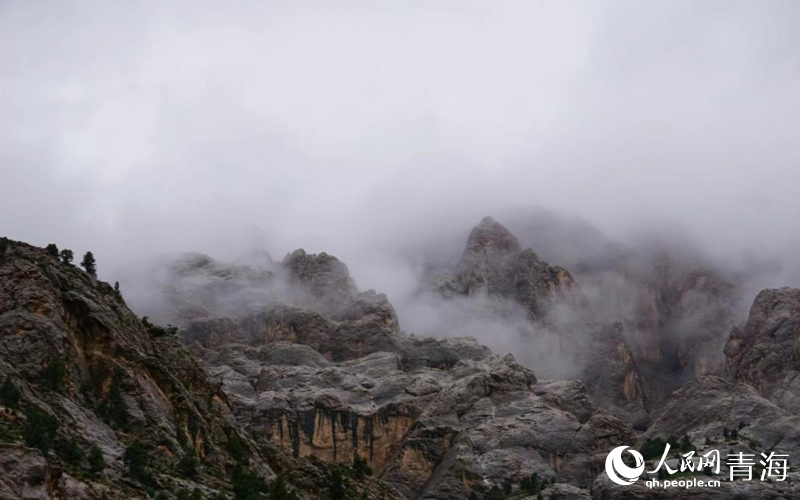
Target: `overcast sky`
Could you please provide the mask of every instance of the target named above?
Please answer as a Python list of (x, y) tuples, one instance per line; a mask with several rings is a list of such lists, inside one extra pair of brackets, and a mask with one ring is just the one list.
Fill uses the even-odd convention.
[(416, 237), (436, 229), (473, 223), (508, 206), (538, 206), (583, 217), (617, 237), (636, 227), (665, 223), (687, 226), (705, 246), (721, 253), (785, 252), (800, 245), (800, 3), (795, 1), (475, 2), (466, 1), (324, 2), (38, 2), (0, 1), (0, 234), (40, 245), (55, 242), (79, 252), (95, 250), (105, 280), (114, 266), (158, 252), (196, 249), (225, 257), (261, 244), (278, 256), (298, 246), (354, 258), (356, 249)]

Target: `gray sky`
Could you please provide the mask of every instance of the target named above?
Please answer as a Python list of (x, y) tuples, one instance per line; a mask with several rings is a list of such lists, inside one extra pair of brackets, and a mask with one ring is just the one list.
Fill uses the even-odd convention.
[(0, 11), (0, 234), (42, 245), (52, 241), (80, 252), (95, 250), (101, 277), (114, 281), (113, 268), (158, 252), (197, 250), (228, 257), (260, 244), (277, 256), (298, 247), (340, 255), (352, 267), (370, 250), (476, 223), (481, 217), (507, 208), (537, 206), (582, 216), (616, 238), (653, 224), (685, 225), (703, 246), (728, 257), (748, 253), (782, 255), (800, 247), (800, 91), (800, 3), (795, 1), (501, 2), (438, 1), (354, 2), (163, 2), (34, 2), (5, 0)]

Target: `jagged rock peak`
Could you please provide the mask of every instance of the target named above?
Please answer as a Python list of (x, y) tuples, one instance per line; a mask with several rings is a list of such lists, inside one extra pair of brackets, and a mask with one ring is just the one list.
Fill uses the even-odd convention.
[(492, 217), (488, 216), (483, 218), (479, 224), (473, 228), (469, 235), (465, 255), (482, 253), (489, 255), (494, 253), (504, 255), (515, 255), (520, 253), (522, 249), (518, 239), (504, 226), (496, 221)]
[(490, 217), (485, 217), (478, 225), (473, 228), (469, 235), (466, 247), (457, 266), (457, 279), (470, 295), (480, 290), (492, 293), (504, 293), (504, 289), (508, 287), (508, 276), (510, 268), (522, 250), (519, 241), (509, 230)]
[(341, 294), (350, 295), (357, 293), (357, 289), (346, 265), (335, 257), (323, 252), (319, 254), (308, 254), (302, 249), (298, 249), (285, 257), (282, 264), (292, 282), (303, 285), (314, 295), (321, 297), (329, 297)]
[(765, 397), (777, 404), (794, 412), (800, 412), (800, 384), (797, 379), (800, 369), (796, 353), (800, 351), (800, 289), (786, 287), (778, 289), (765, 289), (758, 294), (750, 310), (749, 318), (743, 327), (734, 329), (725, 350), (729, 372), (735, 380), (748, 383), (754, 387)]

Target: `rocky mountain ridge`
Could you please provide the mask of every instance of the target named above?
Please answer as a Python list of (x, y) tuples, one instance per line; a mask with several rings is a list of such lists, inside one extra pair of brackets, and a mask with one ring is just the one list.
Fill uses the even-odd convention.
[[(0, 461), (6, 465), (0, 481), (0, 498), (60, 498), (81, 499), (143, 498), (156, 495), (160, 498), (228, 498), (234, 493), (238, 498), (249, 489), (268, 491), (268, 483), (276, 481), (276, 468), (288, 477), (303, 471), (303, 480), (294, 483), (298, 493), (316, 483), (324, 487), (330, 467), (323, 462), (298, 464), (267, 443), (255, 443), (236, 421), (230, 402), (220, 383), (211, 378), (171, 329), (155, 326), (133, 314), (113, 287), (37, 248), (5, 239), (0, 264), (0, 398), (3, 408), (0, 414)], [(391, 489), (369, 480), (359, 486), (366, 492), (391, 498), (398, 497)]]
[[(564, 348), (584, 353), (580, 380), (542, 380), (510, 355), (497, 355), (471, 338), (428, 338), (401, 331), (396, 312), (384, 294), (359, 291), (345, 264), (331, 255), (294, 251), (281, 261), (255, 266), (228, 265), (198, 253), (176, 261), (167, 269), (166, 304), (180, 330), (158, 327), (133, 315), (115, 289), (27, 244), (10, 242), (0, 264), (0, 376), (3, 380), (0, 461), (7, 470), (0, 481), (0, 498), (128, 498), (152, 494), (167, 498), (195, 493), (200, 498), (244, 498), (243, 478), (262, 484), (265, 496), (281, 489), (306, 498), (417, 498), (421, 499), (580, 498), (733, 498), (795, 498), (796, 472), (783, 483), (745, 484), (725, 481), (719, 490), (652, 492), (639, 483), (630, 489), (613, 485), (603, 473), (607, 452), (618, 446), (643, 446), (647, 440), (679, 435), (700, 450), (715, 446), (750, 453), (776, 451), (800, 461), (796, 380), (800, 323), (800, 292), (794, 289), (764, 290), (754, 302), (748, 322), (721, 339), (716, 318), (727, 318), (724, 306), (693, 323), (698, 303), (694, 293), (718, 293), (714, 278), (699, 271), (658, 291), (658, 302), (669, 305), (669, 327), (706, 331), (699, 348), (689, 340), (678, 347), (691, 355), (692, 378), (657, 406), (648, 404), (648, 372), (663, 363), (631, 345), (629, 317), (615, 322), (596, 316), (591, 301), (568, 271), (542, 261), (496, 221), (487, 217), (470, 234), (465, 251), (453, 272), (432, 277), (434, 291), (445, 298), (488, 299), (490, 315), (521, 306), (526, 312), (524, 335), (559, 335)], [(90, 459), (97, 448), (106, 465), (98, 472)], [(33, 428), (45, 429), (46, 444), (30, 436)], [(146, 450), (148, 459), (137, 465), (136, 450)], [(709, 355), (718, 369), (702, 368)]]
[[(512, 355), (497, 356), (471, 339), (456, 338), (440, 339), (414, 337), (400, 331), (394, 310), (382, 294), (356, 291), (343, 263), (326, 254), (310, 255), (298, 250), (289, 255), (273, 273), (291, 287), (275, 293), (284, 296), (258, 310), (223, 316), (214, 312), (185, 322), (183, 335), (230, 396), (237, 418), (251, 435), (272, 443), (295, 458), (312, 456), (329, 461), (352, 462), (354, 453), (368, 460), (377, 475), (408, 498), (464, 498), (473, 494), (483, 496), (507, 483), (514, 489), (533, 473), (546, 481), (567, 480), (587, 487), (602, 467), (602, 448), (634, 438), (633, 430), (623, 421), (602, 411), (591, 401), (586, 386), (577, 381), (539, 383), (532, 371), (517, 364)], [(187, 283), (185, 273), (173, 288), (195, 297), (196, 276)], [(197, 267), (197, 276), (207, 276), (205, 262)], [(175, 303), (188, 304), (184, 296)]]
[(645, 425), (647, 408), (644, 386), (637, 366), (623, 333), (623, 324), (618, 321), (602, 321), (592, 315), (586, 298), (568, 270), (540, 260), (532, 249), (523, 249), (514, 235), (505, 227), (490, 217), (486, 217), (470, 232), (465, 249), (453, 274), (436, 274), (431, 279), (435, 290), (445, 298), (465, 296), (467, 301), (476, 297), (474, 310), (481, 311), (479, 301), (489, 299), (493, 307), (483, 309), (487, 315), (502, 318), (515, 308), (520, 306), (527, 314), (527, 319), (519, 324), (517, 343), (524, 345), (538, 340), (555, 338), (558, 347), (545, 356), (568, 359), (583, 367), (574, 374), (587, 383), (594, 399), (609, 411), (639, 426)]

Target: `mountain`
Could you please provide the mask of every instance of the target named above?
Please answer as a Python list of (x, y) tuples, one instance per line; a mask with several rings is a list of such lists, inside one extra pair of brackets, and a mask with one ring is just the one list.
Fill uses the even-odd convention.
[[(743, 453), (760, 461), (771, 453), (785, 456), (789, 464), (800, 463), (800, 414), (797, 407), (794, 381), (800, 366), (796, 355), (800, 332), (800, 290), (791, 288), (762, 290), (755, 299), (746, 322), (732, 330), (724, 352), (727, 371), (720, 376), (705, 375), (691, 381), (670, 395), (656, 415), (653, 423), (639, 441), (685, 435), (700, 455), (716, 448), (725, 454)], [(785, 481), (748, 481), (723, 482), (718, 489), (694, 490), (691, 499), (742, 498), (768, 499), (777, 498), (800, 498), (797, 486), (800, 477), (793, 466)], [(633, 487), (621, 490), (601, 476), (592, 487), (596, 497), (611, 499), (651, 498), (653, 493), (640, 482)], [(687, 492), (665, 492), (657, 498), (682, 498)], [(721, 477), (728, 477), (730, 468), (722, 461)]]
[(434, 285), (446, 298), (458, 294), (470, 296), (483, 294), (512, 300), (524, 307), (529, 317), (534, 320), (544, 318), (554, 301), (564, 302), (577, 301), (580, 297), (574, 294), (576, 289), (574, 281), (569, 272), (558, 266), (553, 267), (539, 259), (532, 249), (522, 249), (518, 240), (508, 229), (490, 217), (486, 217), (470, 232), (465, 249), (456, 267), (454, 274), (443, 274), (433, 277)]
[[(531, 248), (523, 249), (515, 236), (505, 226), (487, 216), (470, 232), (465, 249), (454, 270), (441, 269), (428, 279), (432, 289), (445, 298), (466, 300), (470, 310), (501, 320), (512, 315), (515, 308), (525, 310), (525, 318), (518, 322), (517, 335), (509, 344), (519, 346), (548, 344), (555, 347), (547, 351), (537, 349), (530, 362), (535, 366), (553, 360), (578, 366), (572, 375), (586, 381), (593, 398), (607, 410), (637, 426), (643, 426), (647, 418), (645, 392), (640, 374), (623, 333), (622, 323), (618, 321), (603, 321), (590, 311), (588, 300), (568, 270), (543, 262)], [(481, 305), (487, 301), (492, 305), (488, 308)]]
[[(131, 313), (116, 289), (37, 247), (4, 239), (0, 268), (0, 395), (0, 463), (5, 464), (0, 480), (0, 499), (30, 498), (144, 498), (159, 492), (163, 498), (191, 494), (206, 498), (227, 498), (232, 489), (261, 488), (276, 479), (275, 468), (302, 475), (296, 484), (313, 487), (309, 480), (326, 481), (328, 466), (316, 464), (297, 465), (266, 444), (254, 442), (234, 417), (231, 403), (220, 382), (208, 374), (170, 328), (157, 327)], [(376, 495), (386, 488), (375, 487)]]
[[(368, 461), (375, 474), (407, 498), (461, 499), (474, 494), (483, 496), (507, 484), (515, 490), (534, 472), (549, 482), (558, 480), (588, 486), (603, 464), (600, 449), (634, 439), (634, 432), (625, 422), (599, 409), (592, 401), (584, 384), (578, 381), (539, 382), (531, 370), (518, 364), (512, 355), (498, 356), (471, 338), (433, 339), (404, 333), (385, 295), (358, 291), (344, 264), (327, 254), (310, 254), (298, 249), (269, 271), (275, 278), (267, 295), (271, 297), (260, 310), (229, 310), (227, 316), (209, 309), (211, 295), (198, 292), (197, 286), (217, 288), (220, 276), (239, 276), (225, 281), (235, 295), (244, 294), (251, 284), (242, 273), (220, 271), (226, 265), (209, 259), (196, 259), (193, 273), (188, 271), (185, 262), (172, 269), (171, 300), (187, 308), (176, 315), (186, 319), (182, 324), (184, 339), (205, 363), (211, 376), (222, 381), (238, 421), (256, 440), (272, 443), (294, 458), (314, 457), (331, 462), (351, 463), (355, 454)], [(204, 305), (195, 304), (187, 297), (206, 297)]]
[[(604, 245), (605, 255), (575, 273), (544, 261), (498, 221), (486, 217), (469, 234), (463, 251), (453, 265), (427, 266), (419, 297), (438, 307), (455, 302), (468, 318), (489, 318), (510, 327), (495, 332), (521, 356), (496, 354), (474, 339), (447, 332), (444, 338), (418, 336), (401, 328), (402, 319), (384, 294), (359, 289), (346, 264), (330, 254), (295, 250), (279, 261), (268, 258), (250, 259), (248, 263), (227, 263), (194, 253), (167, 262), (157, 273), (161, 281), (153, 316), (177, 326), (158, 326), (130, 311), (121, 292), (46, 250), (0, 239), (0, 498), (308, 498), (429, 499), (574, 498), (796, 498), (797, 472), (782, 482), (723, 482), (718, 489), (649, 490), (642, 479), (630, 488), (613, 484), (603, 471), (609, 451), (622, 445), (643, 449), (668, 441), (684, 450), (786, 454), (791, 464), (800, 461), (797, 345), (800, 338), (800, 291), (788, 288), (763, 290), (754, 301), (748, 319), (736, 327), (731, 302), (736, 287), (711, 267), (665, 255), (652, 261), (619, 256), (608, 259), (620, 247)], [(553, 364), (568, 364), (573, 378), (539, 376), (539, 363), (547, 374)], [(603, 295), (594, 294), (608, 272), (623, 278)], [(634, 296), (615, 294), (623, 283)]]
[(690, 381), (707, 374), (721, 375), (725, 370), (724, 348), (731, 330), (740, 321), (752, 298), (743, 296), (743, 290), (752, 288), (752, 279), (730, 269), (726, 262), (705, 253), (690, 235), (670, 227), (651, 227), (638, 232), (623, 243), (617, 242), (583, 219), (539, 209), (509, 211), (501, 214), (504, 222), (522, 246), (531, 245), (541, 258), (558, 263), (569, 271), (586, 299), (588, 313), (597, 320), (622, 323), (622, 333), (645, 383), (643, 387), (648, 408), (659, 408), (671, 393)]

